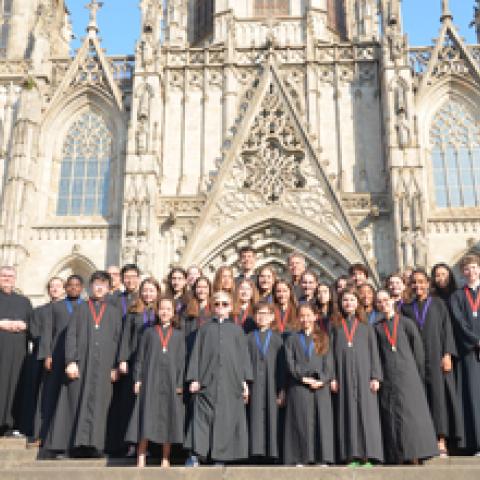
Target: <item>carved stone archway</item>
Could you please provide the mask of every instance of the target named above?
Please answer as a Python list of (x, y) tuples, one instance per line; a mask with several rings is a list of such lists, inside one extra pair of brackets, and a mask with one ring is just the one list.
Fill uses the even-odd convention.
[(239, 250), (243, 247), (248, 245), (253, 247), (257, 253), (257, 268), (267, 265), (272, 265), (280, 276), (288, 276), (287, 263), (288, 255), (295, 251), (304, 255), (307, 261), (307, 267), (316, 272), (319, 278), (323, 281), (331, 282), (340, 275), (347, 273), (350, 262), (345, 256), (333, 247), (311, 233), (296, 226), (277, 219), (263, 221), (233, 236), (215, 247), (198, 260), (198, 264), (202, 267), (207, 276), (212, 276), (219, 266), (228, 265), (237, 268), (239, 259)]

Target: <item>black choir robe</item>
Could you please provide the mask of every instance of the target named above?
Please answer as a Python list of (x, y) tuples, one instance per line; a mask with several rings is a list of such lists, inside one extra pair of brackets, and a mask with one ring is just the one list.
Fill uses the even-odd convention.
[[(457, 355), (457, 351), (449, 313), (443, 301), (437, 297), (431, 297), (432, 300), (425, 319), (425, 325), (421, 326), (416, 319), (412, 303), (402, 305), (402, 312), (414, 321), (420, 332), (423, 342), (425, 353), (425, 375), (424, 380), (427, 397), (437, 436), (443, 435), (452, 442), (461, 442), (463, 438), (463, 425), (453, 369), (448, 373), (443, 373), (441, 366), (442, 357), (446, 354), (452, 355), (452, 365)], [(425, 306), (425, 302), (419, 302), (418, 311), (421, 318)]]
[[(127, 431), (126, 440), (135, 444), (144, 439), (160, 444), (167, 443), (182, 444), (184, 437), (184, 413), (182, 397), (182, 392), (176, 389), (183, 390), (185, 365), (185, 345), (184, 336), (181, 331), (174, 329), (170, 338), (166, 352), (164, 352), (159, 334), (156, 327), (150, 327), (142, 334), (133, 373), (133, 381), (142, 383), (136, 406), (135, 413), (132, 417)], [(162, 329), (165, 339), (168, 334), (168, 327)]]
[[(299, 332), (289, 336), (285, 343), (286, 360), (288, 372), (284, 439), (284, 463), (289, 464), (333, 464), (335, 460), (335, 441), (332, 400), (330, 389), (330, 381), (335, 377), (333, 355), (330, 347), (326, 354), (318, 355), (313, 348), (311, 355), (306, 352), (301, 342)], [(322, 388), (314, 390), (302, 383), (302, 377), (312, 377), (325, 383)], [(309, 349), (313, 341), (312, 337), (306, 336), (306, 347)]]
[[(122, 453), (125, 448), (125, 436), (132, 411), (135, 399), (132, 389), (132, 377), (130, 373), (126, 375), (121, 375), (118, 381), (113, 384), (113, 389), (107, 424), (107, 436), (106, 451), (112, 454), (117, 454)], [(130, 307), (138, 298), (138, 292), (117, 291), (108, 296), (108, 300), (116, 306), (122, 312), (122, 332), (124, 331), (128, 321), (128, 311)]]
[(32, 320), (29, 327), (28, 342), (28, 351), (26, 364), (25, 389), (23, 412), (23, 432), (34, 439), (40, 438), (41, 422), (42, 421), (41, 404), (42, 392), (44, 380), (43, 360), (39, 358), (39, 348), (44, 324), (49, 321), (52, 314), (53, 303), (50, 302), (33, 309)]
[[(355, 459), (368, 459), (383, 462), (384, 456), (378, 402), (378, 393), (373, 393), (370, 389), (370, 380), (375, 379), (381, 382), (383, 378), (376, 337), (372, 325), (360, 322), (357, 328), (353, 341), (353, 346), (349, 347), (342, 324), (332, 327), (332, 343), (335, 365), (335, 372), (339, 387), (339, 391), (334, 397), (337, 425), (337, 457), (340, 462), (346, 462)], [(348, 330), (352, 330), (353, 321)]]
[(136, 401), (136, 396), (133, 390), (133, 373), (142, 336), (146, 330), (156, 323), (157, 317), (147, 310), (145, 318), (143, 313), (128, 313), (123, 323), (122, 335), (121, 340), (118, 361), (120, 363), (125, 361), (128, 365), (128, 373), (121, 380), (123, 387), (120, 391), (122, 396), (119, 400), (121, 407), (121, 411), (114, 417), (111, 409), (110, 414), (111, 423), (116, 424), (115, 433), (118, 438), (111, 439), (119, 446), (121, 446), (125, 438), (128, 426), (134, 413)]
[[(463, 287), (452, 294), (450, 301), (459, 355), (457, 372), (458, 388), (461, 398), (461, 406), (463, 411), (466, 447), (473, 452), (480, 452), (480, 334), (480, 308), (477, 313), (477, 317), (474, 317)], [(470, 291), (474, 301), (480, 293), (480, 288), (475, 291)]]
[(243, 390), (242, 381), (252, 382), (252, 368), (248, 352), (246, 338), (242, 329), (228, 320), (221, 322), (213, 319), (198, 330), (195, 342), (191, 354), (186, 376), (186, 382), (199, 381), (201, 390), (193, 396), (193, 415), (187, 434), (190, 438), (186, 443), (198, 456), (224, 462), (248, 458), (248, 442), (246, 410), (242, 394)]
[(381, 318), (374, 326), (377, 337), (383, 372), (383, 380), (379, 393), (381, 421), (386, 462), (392, 464), (402, 463), (416, 459), (425, 459), (438, 455), (437, 440), (425, 392), (423, 381), (423, 376), (425, 368), (425, 357), (422, 339), (414, 322), (408, 317), (400, 316), (397, 331), (396, 351), (393, 351), (384, 328), (385, 321), (392, 338), (394, 329), (393, 318), (388, 320)]
[[(276, 332), (272, 332), (267, 352), (265, 357), (260, 353), (254, 330), (247, 336), (248, 350), (253, 370), (253, 382), (250, 387), (250, 396), (247, 410), (249, 431), (249, 456), (260, 456), (270, 458), (280, 458), (279, 437), (282, 433), (279, 429), (279, 407), (277, 403), (277, 398), (280, 392), (285, 389), (285, 359), (282, 336)], [(262, 349), (268, 333), (258, 331)]]
[(78, 364), (80, 377), (73, 382), (78, 382), (80, 390), (76, 412), (76, 421), (73, 434), (73, 447), (93, 447), (100, 451), (105, 450), (107, 418), (112, 396), (111, 370), (117, 368), (117, 359), (122, 328), (122, 312), (106, 300), (93, 302), (98, 316), (102, 304), (107, 306), (97, 329), (87, 302), (83, 303), (75, 310), (74, 315), (67, 328), (65, 348), (65, 357), (66, 365), (74, 361)]
[(52, 357), (52, 368), (50, 372), (45, 372), (41, 400), (41, 424), (40, 437), (43, 441), (43, 447), (48, 450), (57, 451), (67, 451), (71, 446), (71, 440), (79, 391), (79, 382), (69, 380), (65, 373), (65, 346), (66, 330), (73, 317), (73, 312), (83, 300), (68, 298), (52, 305), (49, 315), (44, 319), (38, 355), (39, 360), (43, 362), (47, 358)]
[(241, 327), (246, 335), (247, 335), (251, 332), (256, 329), (256, 325), (251, 307), (248, 307), (246, 312), (245, 309), (241, 309), (237, 315), (233, 315), (233, 320), (235, 324)]
[[(7, 429), (20, 429), (22, 425), (22, 409), (24, 390), (24, 374), (27, 349), (27, 332), (13, 333), (0, 330), (0, 431)], [(27, 323), (27, 328), (30, 324), (33, 310), (29, 299), (16, 293), (7, 294), (0, 290), (0, 320), (21, 320)]]

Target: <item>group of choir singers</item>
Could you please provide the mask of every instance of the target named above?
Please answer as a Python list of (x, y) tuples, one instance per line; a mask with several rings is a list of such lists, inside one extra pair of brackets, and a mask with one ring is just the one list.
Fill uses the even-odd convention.
[(368, 466), (380, 464), (417, 464), (431, 457), (453, 454), (480, 455), (480, 257), (467, 254), (461, 262), (462, 284), (458, 289), (455, 276), (447, 264), (436, 264), (429, 275), (421, 267), (389, 275), (381, 289), (374, 288), (365, 265), (355, 264), (332, 285), (319, 281), (301, 254), (293, 253), (288, 259), (289, 278), (278, 278), (272, 266), (255, 269), (256, 255), (252, 247), (241, 249), (239, 276), (227, 265), (217, 269), (213, 283), (196, 267), (171, 269), (162, 287), (155, 278), (143, 277), (136, 265), (112, 266), (91, 276), (87, 290), (81, 277), (74, 274), (65, 281), (53, 277), (48, 284), (50, 302), (33, 310), (27, 298), (15, 292), (15, 270), (9, 266), (0, 268), (0, 434), (14, 436), (27, 435), (29, 442), (38, 442), (47, 457), (119, 455), (137, 456), (137, 466), (144, 467), (150, 449), (161, 445), (162, 467), (170, 466), (171, 446), (184, 449), (187, 465), (236, 463), (304, 465), (310, 464)]

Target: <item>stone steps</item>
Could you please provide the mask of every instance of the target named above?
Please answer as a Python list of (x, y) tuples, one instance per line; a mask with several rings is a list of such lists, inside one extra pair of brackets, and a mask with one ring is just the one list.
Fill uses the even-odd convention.
[(63, 480), (67, 478), (71, 480), (146, 480), (162, 478), (162, 480), (252, 480), (271, 480), (273, 475), (276, 480), (316, 480), (320, 479), (325, 480), (382, 480), (388, 478), (388, 480), (423, 480), (427, 479), (436, 480), (478, 480), (480, 476), (480, 467), (470, 466), (450, 466), (440, 467), (434, 466), (412, 467), (385, 467), (363, 468), (333, 467), (329, 468), (313, 467), (296, 468), (292, 467), (216, 467), (187, 468), (183, 467), (173, 467), (169, 469), (163, 469), (159, 467), (148, 467), (140, 470), (134, 467), (116, 467), (108, 468), (102, 467), (80, 468), (76, 467), (70, 468), (42, 468), (28, 467), (0, 469), (0, 479), (5, 480)]

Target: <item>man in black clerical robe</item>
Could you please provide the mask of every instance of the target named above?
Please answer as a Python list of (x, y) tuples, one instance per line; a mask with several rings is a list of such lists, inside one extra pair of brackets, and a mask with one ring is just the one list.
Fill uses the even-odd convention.
[(42, 362), (45, 373), (41, 399), (41, 422), (40, 437), (45, 451), (62, 453), (70, 449), (71, 438), (75, 416), (75, 409), (78, 401), (79, 383), (68, 379), (65, 373), (65, 340), (67, 328), (75, 310), (83, 301), (81, 295), (84, 286), (83, 279), (75, 274), (68, 277), (65, 286), (66, 298), (51, 305), (50, 314), (45, 317), (42, 327), (38, 358)]
[(246, 338), (241, 327), (234, 324), (229, 318), (232, 307), (231, 297), (225, 292), (218, 292), (213, 296), (214, 318), (198, 330), (194, 346), (191, 354), (186, 378), (190, 391), (194, 395), (193, 416), (187, 435), (187, 443), (196, 455), (220, 463), (248, 458), (248, 441), (245, 403), (248, 399), (248, 384), (253, 378), (251, 362), (249, 357)]
[(27, 298), (14, 292), (16, 273), (14, 267), (1, 267), (0, 272), (0, 434), (7, 434), (19, 435), (22, 422), (22, 411), (24, 368), (27, 350), (27, 332), (33, 310), (31, 303)]
[(82, 447), (89, 449), (91, 454), (101, 454), (105, 448), (107, 417), (112, 395), (112, 383), (118, 379), (117, 359), (122, 327), (122, 312), (106, 299), (110, 286), (111, 279), (107, 272), (99, 271), (93, 274), (90, 280), (91, 296), (88, 300), (78, 306), (67, 328), (65, 347), (66, 374), (69, 379), (79, 383), (79, 395), (75, 413), (76, 420), (73, 428), (72, 441), (73, 448)]

